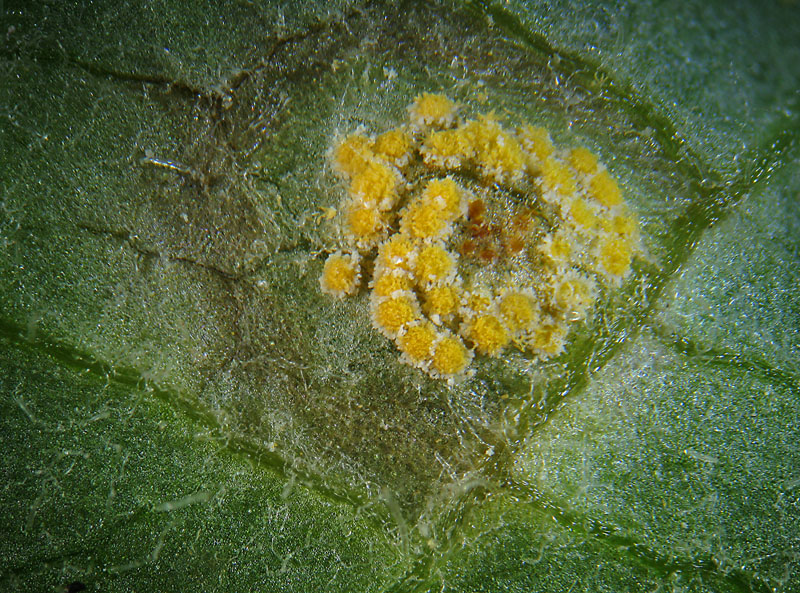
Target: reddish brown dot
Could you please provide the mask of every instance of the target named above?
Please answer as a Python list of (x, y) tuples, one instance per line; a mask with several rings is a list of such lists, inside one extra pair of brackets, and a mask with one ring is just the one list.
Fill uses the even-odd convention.
[(488, 246), (483, 248), (480, 254), (480, 259), (486, 263), (490, 263), (494, 261), (498, 257), (498, 253), (496, 249), (492, 246)]
[(485, 213), (486, 209), (485, 203), (481, 199), (477, 199), (470, 202), (468, 206), (468, 218), (472, 221), (478, 223), (482, 222), (484, 213)]
[(483, 239), (489, 236), (491, 232), (490, 226), (483, 224), (477, 225), (470, 225), (470, 231), (473, 238)]
[(512, 220), (512, 224), (514, 228), (522, 232), (529, 230), (531, 225), (534, 213), (532, 208), (525, 208), (523, 211), (515, 215)]
[(470, 256), (474, 254), (477, 249), (477, 245), (476, 242), (470, 239), (467, 239), (462, 242), (460, 250), (460, 254), (463, 256)]
[(511, 236), (507, 238), (505, 245), (506, 250), (509, 255), (516, 255), (520, 253), (524, 249), (525, 245), (524, 241), (521, 237), (515, 236)]

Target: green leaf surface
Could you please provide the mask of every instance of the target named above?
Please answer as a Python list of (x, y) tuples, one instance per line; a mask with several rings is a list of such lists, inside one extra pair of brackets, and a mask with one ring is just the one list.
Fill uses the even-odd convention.
[(57, 590), (78, 580), (94, 591), (166, 590), (189, 587), (225, 590), (308, 591), (378, 591), (401, 574), (403, 561), (392, 533), (378, 530), (351, 505), (311, 489), (279, 471), (266, 469), (244, 456), (231, 453), (224, 436), (198, 418), (178, 409), (160, 393), (124, 385), (87, 368), (61, 351), (13, 347), (4, 337), (0, 357), (2, 399), (3, 515), (1, 547), (4, 587), (10, 591)]
[[(800, 150), (800, 18), (793, 3), (696, 3), (277, 3), (271, 2), (183, 3), (5, 3), (0, 64), (0, 440), (3, 445), (0, 536), (0, 580), (7, 590), (61, 590), (79, 580), (91, 590), (330, 591), (800, 591), (800, 454), (796, 448), (800, 386)], [(367, 295), (335, 303), (317, 288), (323, 257), (337, 239), (323, 209), (338, 207), (343, 191), (325, 156), (337, 138), (362, 126), (373, 133), (398, 124), (416, 93), (443, 90), (472, 113), (492, 109), (513, 121), (547, 125), (558, 145), (586, 145), (610, 167), (640, 221), (644, 253), (619, 291), (605, 291), (596, 312), (574, 331), (564, 355), (542, 364), (517, 354), (477, 362), (475, 378), (451, 387), (400, 363), (393, 346), (371, 328)]]

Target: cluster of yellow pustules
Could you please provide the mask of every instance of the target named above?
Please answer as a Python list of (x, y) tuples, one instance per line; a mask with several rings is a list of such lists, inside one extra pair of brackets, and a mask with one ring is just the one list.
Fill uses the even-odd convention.
[(616, 180), (588, 149), (580, 147), (562, 150), (555, 147), (546, 129), (527, 125), (509, 131), (492, 113), (469, 119), (459, 118), (459, 107), (444, 95), (426, 93), (417, 97), (409, 108), (409, 122), (374, 137), (357, 132), (338, 141), (331, 154), (333, 168), (350, 184), (335, 220), (342, 235), (342, 246), (328, 257), (320, 278), (322, 292), (341, 298), (360, 292), (364, 270), (372, 273), (368, 285), (373, 326), (397, 345), (403, 361), (437, 378), (455, 381), (467, 376), (474, 354), (497, 357), (508, 347), (515, 347), (544, 360), (562, 352), (571, 325), (584, 319), (596, 298), (598, 282), (617, 286), (629, 273), (632, 259), (639, 250), (638, 223), (627, 209)]

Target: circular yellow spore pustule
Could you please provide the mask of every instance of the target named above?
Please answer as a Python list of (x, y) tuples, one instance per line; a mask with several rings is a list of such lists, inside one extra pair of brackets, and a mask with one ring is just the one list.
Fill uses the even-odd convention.
[(460, 309), (462, 316), (466, 318), (472, 318), (479, 314), (487, 312), (492, 306), (493, 300), (491, 295), (486, 290), (478, 288), (469, 292), (464, 295)]
[(406, 235), (402, 234), (394, 234), (379, 246), (376, 261), (376, 270), (380, 270), (382, 273), (396, 270), (400, 271), (411, 272), (416, 255), (414, 242)]
[(413, 365), (419, 366), (430, 360), (433, 352), (433, 348), (437, 335), (435, 328), (429, 322), (423, 322), (410, 325), (403, 331), (398, 336), (396, 340), (398, 346), (401, 351)]
[(391, 272), (376, 275), (370, 285), (375, 296), (382, 297), (388, 297), (392, 296), (399, 291), (403, 292), (408, 291), (412, 288), (411, 278), (403, 273)]
[(432, 286), (426, 289), (424, 293), (423, 310), (435, 323), (440, 323), (449, 319), (457, 313), (460, 303), (460, 292), (458, 286), (450, 284), (442, 284)]
[(455, 169), (461, 166), (474, 157), (474, 150), (469, 137), (461, 129), (436, 131), (428, 135), (423, 144), (421, 151), (425, 164), (431, 167), (438, 167), (448, 169)]
[(542, 162), (540, 171), (542, 184), (545, 191), (555, 191), (565, 195), (572, 195), (578, 190), (572, 173), (568, 167), (561, 162), (552, 158), (548, 158)]
[(397, 201), (397, 191), (398, 179), (393, 169), (389, 166), (378, 161), (371, 161), (353, 177), (350, 187), (350, 195), (363, 204), (376, 208), (381, 211), (385, 211), (391, 209)]
[(616, 214), (610, 219), (601, 219), (601, 227), (606, 233), (619, 235), (625, 238), (632, 238), (636, 236), (637, 230), (637, 224), (635, 218), (627, 214)]
[(563, 351), (566, 338), (569, 330), (566, 324), (549, 317), (545, 319), (532, 331), (527, 344), (531, 351), (543, 358), (549, 358), (558, 355)]
[(439, 179), (432, 179), (427, 183), (422, 195), (422, 200), (440, 208), (443, 216), (450, 220), (454, 220), (461, 215), (463, 207), (462, 191), (454, 180), (448, 177)]
[(490, 356), (497, 356), (510, 342), (510, 336), (508, 331), (497, 317), (491, 314), (479, 316), (465, 325), (461, 333), (474, 343), (477, 352)]
[(434, 202), (418, 198), (412, 201), (406, 208), (402, 215), (400, 226), (402, 232), (415, 239), (426, 241), (444, 238), (451, 232), (450, 220), (446, 213)]
[(598, 160), (596, 156), (587, 149), (583, 147), (579, 147), (571, 150), (568, 156), (568, 162), (576, 171), (585, 175), (592, 175), (596, 173), (598, 169)]
[(621, 192), (617, 183), (605, 169), (592, 177), (589, 181), (587, 191), (591, 197), (600, 203), (609, 208), (617, 206), (622, 203), (622, 197)]
[(416, 261), (415, 272), (415, 278), (420, 286), (425, 286), (432, 283), (442, 282), (447, 279), (455, 270), (455, 261), (451, 253), (439, 244), (434, 244), (423, 247), (418, 256)]
[(419, 127), (431, 126), (440, 127), (449, 127), (454, 122), (457, 109), (457, 105), (443, 94), (424, 93), (417, 96), (409, 109), (410, 120)]
[(364, 169), (373, 160), (374, 155), (371, 149), (371, 143), (368, 138), (360, 134), (352, 134), (343, 140), (335, 149), (333, 155), (334, 165), (338, 172), (348, 177), (353, 177)]
[(612, 279), (618, 281), (625, 277), (629, 271), (632, 257), (632, 253), (629, 244), (625, 239), (617, 237), (613, 237), (605, 240), (600, 244), (597, 254), (597, 263), (601, 272)]
[(555, 149), (547, 129), (540, 127), (527, 125), (518, 128), (517, 133), (524, 151), (538, 161), (543, 161), (551, 156)]
[(465, 131), (470, 139), (474, 153), (474, 161), (484, 176), (500, 183), (514, 180), (522, 175), (524, 159), (523, 151), (515, 137), (503, 129), (493, 114), (481, 116), (476, 120), (468, 122), (465, 126)]
[(471, 361), (471, 353), (464, 345), (460, 339), (449, 334), (445, 334), (436, 344), (431, 364), (431, 370), (438, 376), (444, 378), (453, 378), (463, 373)]
[(375, 300), (372, 310), (373, 316), (373, 325), (389, 338), (395, 338), (401, 328), (421, 318), (417, 302), (412, 292), (399, 295)]
[(341, 298), (355, 293), (360, 283), (360, 268), (358, 254), (347, 254), (337, 251), (329, 256), (324, 265), (322, 274), (319, 280), (322, 292)]
[(546, 235), (537, 249), (547, 260), (552, 265), (557, 267), (565, 265), (569, 262), (572, 254), (572, 244), (568, 235), (562, 231), (558, 231), (554, 234)]
[(358, 203), (351, 203), (347, 213), (347, 229), (354, 240), (361, 246), (367, 247), (376, 244), (383, 235), (386, 228), (386, 222), (381, 212), (374, 207)]
[(553, 294), (555, 302), (559, 307), (565, 311), (577, 313), (579, 317), (583, 316), (588, 308), (594, 303), (595, 297), (595, 289), (594, 282), (587, 277), (581, 275), (573, 271), (570, 271), (560, 278), (556, 280), (554, 287)]
[(584, 199), (575, 196), (569, 204), (568, 215), (570, 221), (580, 230), (587, 231), (594, 229), (597, 224), (597, 217)]
[(523, 292), (517, 291), (510, 291), (504, 295), (499, 304), (499, 310), (505, 324), (511, 332), (518, 333), (527, 330), (532, 327), (535, 322), (538, 318), (538, 304), (534, 301), (533, 297)]
[(376, 154), (399, 166), (403, 166), (409, 162), (413, 145), (411, 137), (403, 128), (397, 128), (383, 133), (377, 137), (374, 143), (373, 149)]

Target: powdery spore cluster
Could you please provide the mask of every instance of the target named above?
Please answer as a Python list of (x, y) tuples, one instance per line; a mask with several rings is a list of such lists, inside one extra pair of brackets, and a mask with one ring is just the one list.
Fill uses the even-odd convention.
[(472, 119), (460, 118), (458, 105), (444, 95), (424, 93), (408, 107), (409, 122), (374, 137), (357, 132), (338, 141), (331, 154), (333, 167), (349, 185), (337, 219), (344, 245), (329, 256), (319, 281), (322, 291), (340, 299), (359, 292), (363, 271), (369, 270), (370, 311), (374, 327), (398, 346), (402, 360), (437, 378), (454, 381), (465, 376), (475, 355), (496, 357), (512, 346), (544, 360), (562, 352), (571, 325), (583, 319), (595, 302), (598, 282), (617, 286), (629, 274), (632, 257), (639, 251), (638, 223), (627, 209), (617, 182), (595, 155), (585, 148), (558, 149), (545, 128), (525, 125), (510, 131), (492, 112)]

